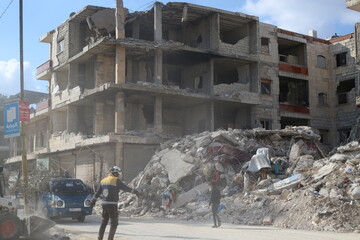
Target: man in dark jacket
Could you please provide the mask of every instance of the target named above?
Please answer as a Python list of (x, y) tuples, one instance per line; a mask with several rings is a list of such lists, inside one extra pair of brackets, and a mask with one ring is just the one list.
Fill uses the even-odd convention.
[(209, 203), (209, 207), (211, 205), (212, 212), (213, 216), (214, 226), (211, 227), (216, 228), (221, 226), (221, 222), (219, 217), (217, 213), (218, 212), (218, 208), (220, 204), (221, 194), (219, 189), (217, 188), (216, 183), (211, 183), (211, 195)]
[(118, 222), (118, 210), (117, 205), (119, 198), (119, 191), (122, 190), (126, 192), (130, 192), (139, 195), (138, 191), (129, 187), (122, 182), (119, 178), (121, 171), (119, 167), (115, 166), (109, 169), (110, 173), (107, 177), (101, 180), (99, 189), (97, 191), (92, 201), (92, 205), (94, 206), (98, 198), (101, 194), (103, 212), (102, 213), (102, 220), (98, 235), (98, 240), (102, 240), (103, 238), (106, 227), (110, 217), (111, 225), (108, 237), (108, 240), (113, 240), (117, 228)]

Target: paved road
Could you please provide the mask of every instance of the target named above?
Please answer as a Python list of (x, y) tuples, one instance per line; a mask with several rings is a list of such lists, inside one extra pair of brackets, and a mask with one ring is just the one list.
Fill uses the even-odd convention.
[[(236, 239), (253, 240), (360, 240), (360, 234), (352, 233), (342, 233), (324, 232), (304, 231), (280, 229), (269, 227), (236, 225), (224, 223), (220, 228), (211, 228), (211, 221), (198, 223), (192, 222), (184, 222), (168, 220), (146, 219), (141, 219), (119, 218), (119, 224), (115, 238), (117, 240), (175, 240), (183, 239), (190, 240), (232, 240)], [(97, 240), (97, 233), (101, 219), (99, 216), (92, 215), (87, 217), (84, 223), (79, 223), (70, 219), (62, 219), (57, 222), (57, 228), (66, 230), (70, 235), (71, 240)], [(107, 235), (103, 238), (107, 240)], [(107, 232), (109, 227), (108, 225)]]

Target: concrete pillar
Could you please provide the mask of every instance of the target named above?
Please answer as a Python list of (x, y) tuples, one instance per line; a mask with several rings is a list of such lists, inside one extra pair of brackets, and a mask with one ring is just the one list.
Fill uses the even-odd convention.
[(358, 23), (360, 22), (356, 23), (354, 28), (355, 42), (354, 40), (355, 44), (355, 47), (356, 59), (359, 59), (360, 57), (360, 48), (359, 44), (360, 38), (360, 23)]
[(212, 102), (207, 105), (207, 130), (212, 131), (214, 131), (214, 121), (215, 123), (214, 118), (214, 103)]
[(125, 53), (125, 48), (117, 45), (116, 48), (116, 58), (115, 77), (115, 83), (118, 84), (125, 83), (125, 62), (126, 58)]
[[(157, 1), (154, 5), (154, 41), (159, 42), (163, 41), (162, 40), (162, 3), (158, 2)], [(162, 50), (157, 49), (156, 51), (155, 49), (155, 56), (154, 63), (155, 61), (154, 70), (154, 83), (162, 84)]]
[(99, 85), (103, 84), (104, 78), (104, 57), (102, 55), (98, 55), (96, 56), (95, 71), (95, 86), (99, 86)]
[[(116, 57), (115, 78), (115, 82), (116, 84), (125, 83), (125, 53), (125, 48), (121, 46), (117, 45), (116, 48)], [(123, 6), (123, 1), (121, 0), (117, 0), (116, 3), (116, 37), (117, 39), (121, 39), (125, 38), (125, 27), (124, 29), (125, 21), (125, 12)]]
[(207, 84), (204, 86), (206, 87), (205, 92), (211, 95), (215, 94), (214, 93), (214, 74), (215, 76), (214, 70), (215, 72), (214, 67), (214, 61), (215, 60), (211, 59), (209, 65), (209, 70), (207, 76), (209, 79), (209, 83), (206, 83), (208, 81), (206, 80), (203, 82)]
[(259, 80), (259, 62), (250, 64), (250, 91), (253, 92), (259, 92), (260, 85)]
[(163, 55), (162, 50), (158, 49), (155, 50), (154, 69), (154, 83), (161, 84), (162, 84), (163, 72), (162, 73), (163, 59)]
[(94, 130), (95, 134), (99, 134), (99, 135), (104, 133), (104, 102), (103, 100), (99, 100), (95, 103), (94, 124)]
[(125, 13), (123, 5), (123, 1), (121, 0), (116, 0), (116, 38), (119, 39), (125, 38), (125, 30), (124, 26), (125, 20)]
[(78, 131), (78, 115), (77, 106), (68, 105), (67, 112), (67, 129), (68, 133), (74, 132), (75, 133), (79, 132)]
[(155, 131), (159, 133), (163, 131), (162, 126), (162, 97), (158, 96), (155, 97), (154, 115), (154, 127)]
[(125, 171), (124, 166), (124, 146), (122, 142), (117, 142), (115, 146), (115, 160), (114, 164), (119, 167), (121, 167), (123, 171)]
[(155, 2), (154, 7), (154, 41), (159, 42), (163, 41), (162, 40), (162, 3), (158, 2)]
[(115, 97), (115, 133), (124, 133), (125, 131), (125, 94), (122, 92), (118, 92)]
[(259, 44), (258, 43), (259, 39), (258, 34), (259, 29), (259, 25), (258, 21), (252, 21), (254, 22), (249, 23), (249, 54), (257, 54), (258, 52), (258, 48)]
[(211, 50), (217, 50), (219, 49), (220, 35), (220, 19), (219, 14), (214, 14), (210, 19), (210, 24), (209, 43), (210, 46), (209, 46)]

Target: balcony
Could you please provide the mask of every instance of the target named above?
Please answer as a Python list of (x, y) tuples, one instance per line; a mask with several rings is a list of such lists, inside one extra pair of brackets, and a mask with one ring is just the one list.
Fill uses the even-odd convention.
[(302, 66), (298, 66), (290, 65), (286, 63), (279, 63), (279, 70), (282, 71), (293, 73), (299, 74), (308, 75), (308, 68)]
[(360, 12), (360, 0), (346, 0), (346, 7), (352, 10)]
[(310, 114), (309, 108), (305, 106), (301, 106), (286, 104), (281, 104), (280, 102), (279, 107), (280, 105), (280, 111), (284, 112), (288, 112), (304, 114)]
[(47, 61), (38, 67), (37, 68), (37, 73), (36, 71), (37, 77), (37, 79), (42, 80), (50, 80), (52, 71), (52, 62), (53, 61), (49, 60)]

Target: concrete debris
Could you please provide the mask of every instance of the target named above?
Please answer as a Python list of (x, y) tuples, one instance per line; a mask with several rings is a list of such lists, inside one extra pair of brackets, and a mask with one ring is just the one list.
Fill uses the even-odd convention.
[[(360, 232), (360, 169), (360, 146), (358, 142), (353, 142), (333, 150), (332, 156), (325, 156), (319, 141), (319, 135), (308, 127), (288, 127), (282, 130), (267, 130), (261, 129), (243, 130), (235, 129), (206, 132), (169, 141), (161, 145), (147, 166), (130, 184), (143, 193), (138, 199), (127, 193), (121, 193), (120, 211), (130, 216), (139, 215), (196, 221), (211, 221), (211, 211), (208, 206), (209, 194), (209, 183), (214, 183), (218, 185), (222, 193), (220, 217), (223, 221), (238, 224), (272, 225), (276, 227), (310, 230), (341, 231)], [(251, 171), (247, 171), (251, 165)]]
[(326, 165), (319, 169), (315, 175), (314, 176), (314, 180), (316, 180), (320, 179), (334, 171), (338, 165), (335, 163), (331, 163), (327, 165)]
[(171, 183), (175, 183), (180, 179), (190, 174), (195, 166), (192, 164), (188, 163), (184, 161), (185, 156), (186, 155), (177, 150), (164, 150), (163, 153), (160, 163), (164, 166), (164, 168), (168, 175), (169, 181)]

